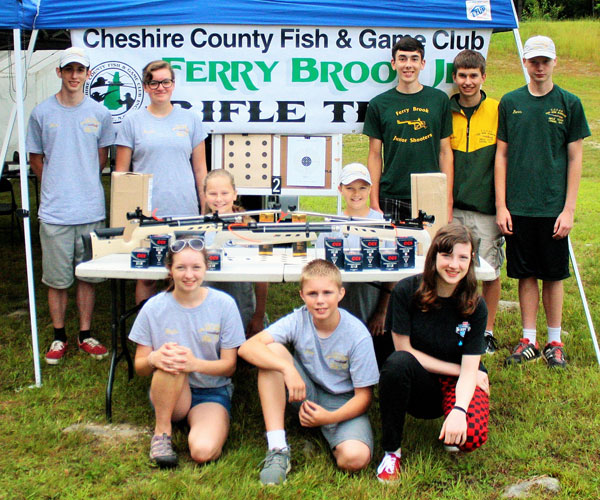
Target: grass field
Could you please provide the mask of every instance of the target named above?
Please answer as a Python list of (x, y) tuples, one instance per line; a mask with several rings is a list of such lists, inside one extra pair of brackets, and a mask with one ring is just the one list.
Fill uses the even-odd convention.
[[(374, 480), (374, 469), (382, 451), (377, 447), (373, 467), (352, 477), (337, 471), (324, 441), (315, 433), (302, 429), (290, 419), (289, 434), (294, 456), (293, 469), (285, 486), (263, 490), (258, 483), (259, 464), (264, 456), (263, 424), (255, 386), (255, 370), (241, 365), (235, 377), (236, 391), (230, 436), (221, 460), (205, 466), (195, 466), (187, 453), (184, 435), (176, 432), (173, 438), (180, 452), (181, 466), (175, 471), (160, 471), (149, 468), (147, 455), (153, 414), (147, 402), (148, 381), (136, 377), (129, 383), (123, 363), (118, 367), (113, 402), (113, 421), (148, 428), (148, 436), (142, 439), (106, 442), (81, 433), (63, 434), (63, 429), (75, 423), (104, 422), (104, 396), (108, 361), (95, 362), (72, 349), (60, 367), (43, 366), (43, 387), (32, 389), (33, 371), (23, 248), (20, 242), (10, 243), (9, 224), (1, 219), (0, 223), (0, 499), (80, 498), (147, 499), (324, 498), (499, 499), (503, 488), (520, 480), (547, 474), (560, 480), (562, 488), (558, 499), (600, 499), (600, 423), (599, 370), (574, 277), (567, 280), (564, 317), (565, 341), (571, 361), (566, 371), (549, 371), (541, 362), (524, 368), (502, 369), (502, 361), (519, 337), (520, 319), (516, 311), (500, 311), (495, 329), (501, 348), (495, 356), (485, 358), (492, 384), (489, 441), (479, 452), (457, 458), (449, 457), (436, 442), (440, 421), (408, 420), (404, 448), (404, 470), (401, 484), (387, 488)], [(600, 141), (600, 98), (599, 21), (524, 24), (521, 28), (522, 39), (539, 32), (555, 36), (559, 58), (555, 82), (581, 96), (593, 136), (584, 142), (584, 170), (572, 240), (595, 324), (600, 329), (600, 196)], [(511, 32), (493, 35), (485, 89), (495, 98), (524, 83)], [(38, 282), (41, 275), (39, 241), (34, 235), (34, 250), (40, 344), (43, 354), (53, 337), (43, 285)], [(271, 287), (268, 314), (274, 320), (300, 303), (295, 284)], [(98, 287), (95, 327), (98, 337), (109, 342), (109, 290), (107, 282)], [(346, 136), (344, 143), (344, 163), (366, 160), (367, 142), (363, 136)], [(515, 282), (503, 277), (502, 300), (515, 301), (517, 296)], [(303, 198), (302, 207), (333, 211), (336, 203)], [(77, 326), (74, 307), (69, 307), (67, 330), (73, 340)], [(377, 408), (371, 410), (378, 444)], [(537, 327), (544, 337), (545, 320), (541, 317)], [(549, 494), (539, 491), (532, 498), (550, 498)], [(33, 233), (38, 230), (33, 218)]]

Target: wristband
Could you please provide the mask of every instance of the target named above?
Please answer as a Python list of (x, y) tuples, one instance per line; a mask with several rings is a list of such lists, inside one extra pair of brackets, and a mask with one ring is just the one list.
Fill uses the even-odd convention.
[(456, 410), (463, 412), (466, 416), (467, 412), (464, 408), (463, 408), (459, 406), (456, 405), (451, 409)]

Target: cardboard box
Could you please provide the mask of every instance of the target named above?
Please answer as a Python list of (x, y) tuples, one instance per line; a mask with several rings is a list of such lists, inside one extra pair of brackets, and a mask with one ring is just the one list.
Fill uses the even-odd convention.
[(141, 208), (144, 214), (150, 216), (152, 211), (152, 192), (153, 174), (146, 174), (130, 172), (113, 172), (111, 178), (110, 224), (110, 227), (123, 227), (127, 224), (126, 213), (135, 211), (137, 207)]
[(448, 223), (447, 183), (445, 174), (441, 173), (427, 173), (425, 174), (411, 174), (412, 217), (416, 219), (419, 210), (423, 210), (429, 215), (435, 215), (435, 223), (427, 228), (432, 239), (439, 228), (442, 227)]

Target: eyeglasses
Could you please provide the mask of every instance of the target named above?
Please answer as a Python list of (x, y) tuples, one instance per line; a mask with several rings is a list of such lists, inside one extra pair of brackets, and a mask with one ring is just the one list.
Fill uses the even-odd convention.
[(154, 90), (158, 89), (161, 84), (163, 86), (163, 88), (168, 89), (172, 87), (174, 83), (174, 79), (165, 79), (160, 81), (154, 80), (148, 81), (147, 85), (150, 89)]
[(173, 241), (170, 245), (170, 250), (174, 253), (178, 253), (188, 246), (192, 249), (196, 251), (201, 251), (205, 248), (205, 243), (203, 239), (197, 238), (192, 239), (182, 239)]

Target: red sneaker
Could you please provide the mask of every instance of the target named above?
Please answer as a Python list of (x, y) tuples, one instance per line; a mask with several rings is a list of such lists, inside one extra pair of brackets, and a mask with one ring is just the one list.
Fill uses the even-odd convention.
[(78, 341), (79, 349), (87, 353), (94, 358), (99, 360), (102, 359), (108, 355), (107, 349), (98, 341), (92, 337), (88, 337), (81, 342)]
[(537, 341), (533, 345), (527, 338), (522, 338), (514, 349), (512, 354), (507, 358), (505, 360), (504, 365), (506, 366), (525, 363), (539, 359), (541, 355), (539, 350), (539, 346)]
[(547, 363), (549, 367), (556, 367), (565, 368), (567, 364), (567, 357), (564, 351), (564, 344), (561, 342), (554, 341), (547, 344), (544, 348), (542, 354)]
[(50, 348), (46, 354), (46, 360), (47, 364), (54, 365), (59, 364), (61, 360), (65, 354), (66, 350), (68, 344), (59, 340), (54, 340), (51, 345)]
[(390, 483), (400, 479), (401, 461), (401, 457), (394, 453), (386, 453), (377, 469), (377, 479), (383, 483)]

